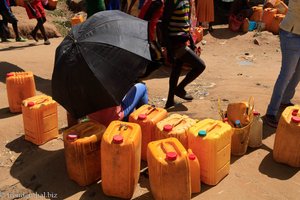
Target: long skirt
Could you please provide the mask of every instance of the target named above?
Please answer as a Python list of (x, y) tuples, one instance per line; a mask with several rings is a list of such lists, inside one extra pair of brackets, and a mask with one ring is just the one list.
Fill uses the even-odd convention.
[(214, 20), (214, 0), (196, 0), (196, 11), (197, 21), (200, 22), (213, 22)]

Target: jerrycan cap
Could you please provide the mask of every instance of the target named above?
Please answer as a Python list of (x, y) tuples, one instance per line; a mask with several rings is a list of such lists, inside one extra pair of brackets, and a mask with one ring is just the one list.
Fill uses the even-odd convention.
[(147, 115), (145, 114), (139, 114), (138, 117), (138, 119), (143, 120), (147, 118)]
[(300, 117), (296, 116), (292, 116), (292, 121), (296, 123), (300, 123)]
[(167, 125), (164, 125), (163, 130), (168, 132), (172, 130), (173, 126), (169, 124), (165, 124)]
[(253, 111), (253, 115), (256, 116), (260, 115), (261, 114), (257, 111)]
[(292, 112), (292, 116), (297, 116), (299, 109), (294, 109)]
[(198, 135), (202, 137), (206, 136), (207, 132), (206, 134), (206, 130), (200, 130), (198, 133)]
[(189, 160), (195, 160), (196, 158), (195, 154), (194, 153), (190, 153), (188, 156)]
[(172, 161), (176, 160), (177, 156), (177, 153), (175, 152), (167, 152), (166, 157), (166, 159)]
[(28, 102), (27, 105), (29, 107), (31, 107), (35, 105), (35, 103), (33, 102)]
[(223, 122), (228, 122), (228, 118), (226, 116), (224, 119), (223, 117)]
[(67, 136), (67, 140), (70, 141), (74, 141), (79, 138), (78, 137), (76, 134), (75, 134), (68, 134)]
[(113, 142), (116, 144), (121, 144), (123, 141), (123, 136), (121, 135), (114, 135), (113, 138)]
[(6, 77), (8, 77), (14, 76), (14, 73), (12, 72), (8, 73), (7, 72)]

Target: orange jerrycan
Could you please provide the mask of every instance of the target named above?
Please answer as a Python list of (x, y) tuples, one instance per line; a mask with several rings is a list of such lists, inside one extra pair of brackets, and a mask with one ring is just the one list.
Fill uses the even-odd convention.
[(76, 14), (75, 16), (71, 18), (71, 25), (74, 26), (83, 22), (84, 20), (83, 16), (80, 14)]
[(252, 7), (253, 13), (250, 18), (251, 21), (255, 21), (258, 22), (262, 21), (263, 11), (263, 6), (254, 6)]
[(284, 19), (285, 15), (281, 14), (275, 14), (274, 18), (271, 24), (269, 31), (273, 33), (274, 34), (278, 34), (279, 32), (279, 26), (282, 20)]
[(294, 106), (290, 106), (285, 109), (282, 114), (280, 118), (278, 126), (276, 131), (274, 144), (273, 151), (273, 156), (274, 160), (280, 163), (284, 163), (293, 167), (300, 167), (300, 147), (299, 149), (300, 143), (300, 108), (299, 104)]
[(283, 1), (279, 1), (275, 6), (276, 10), (277, 8), (277, 13), (280, 14), (286, 15), (287, 11), (288, 11), (288, 7)]
[(156, 108), (155, 106), (147, 105), (147, 104), (142, 106), (129, 115), (129, 122), (137, 123), (141, 126), (142, 134), (142, 139), (141, 158), (142, 160), (147, 161), (147, 147), (148, 143), (154, 140), (154, 134), (155, 128), (157, 123), (167, 117), (168, 114), (166, 110), (162, 108)]
[(101, 161), (102, 183), (102, 188), (105, 195), (129, 199), (132, 197), (138, 181), (140, 172), (141, 146), (141, 130), (140, 125), (134, 123), (118, 121), (112, 121), (107, 128), (103, 136), (101, 143)]
[(229, 174), (230, 166), (231, 142), (232, 128), (229, 124), (216, 120), (210, 119), (206, 119), (198, 122), (189, 129), (189, 148), (191, 148), (199, 160), (201, 168), (201, 181), (209, 185), (216, 185), (220, 181), (227, 175)]
[(172, 137), (164, 139), (151, 142), (148, 145), (147, 154), (147, 158), (149, 174), (149, 180), (152, 194), (156, 200), (170, 199), (171, 200), (187, 200), (191, 198), (191, 185), (189, 163), (187, 155), (187, 151), (177, 138)]
[(194, 193), (198, 193), (201, 191), (201, 187), (200, 170), (200, 166), (199, 161), (197, 157), (190, 148), (189, 150), (188, 148), (188, 156), (190, 172), (191, 184), (191, 192)]
[(270, 31), (270, 28), (273, 21), (276, 13), (277, 13), (277, 9), (273, 8), (265, 8), (263, 12), (262, 22), (266, 23), (265, 24), (265, 29), (268, 31)]
[(76, 125), (64, 131), (63, 134), (64, 148), (66, 164), (68, 175), (71, 180), (73, 180), (81, 186), (85, 186), (91, 184), (95, 182), (101, 178), (101, 166), (100, 143), (104, 132), (106, 128), (105, 126), (96, 122), (91, 121), (87, 121)]
[(24, 129), (25, 135), (25, 139), (37, 145), (43, 144), (50, 140), (58, 137), (58, 122), (57, 105), (56, 101), (52, 100), (52, 97), (44, 95), (37, 95), (23, 100), (22, 105), (22, 112)]
[(22, 112), (22, 110), (21, 105), (23, 100), (36, 95), (36, 91), (34, 77), (32, 72), (11, 72), (6, 75), (6, 82), (7, 94), (9, 106), (10, 111), (14, 113), (17, 112)]
[(196, 120), (192, 119), (185, 115), (175, 114), (171, 114), (170, 116), (157, 123), (155, 133), (155, 138), (156, 140), (163, 139), (170, 137), (174, 137), (178, 139), (183, 145), (187, 150), (188, 146), (188, 130), (192, 125), (196, 123)]

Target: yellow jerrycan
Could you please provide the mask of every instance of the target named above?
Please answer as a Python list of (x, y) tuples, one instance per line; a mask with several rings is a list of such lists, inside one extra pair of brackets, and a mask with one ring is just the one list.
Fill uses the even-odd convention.
[(199, 161), (197, 157), (190, 148), (189, 150), (188, 148), (188, 156), (190, 172), (191, 184), (191, 192), (194, 193), (200, 193), (201, 189), (200, 169), (200, 166)]
[(106, 128), (105, 126), (96, 122), (90, 121), (86, 121), (75, 125), (68, 129), (63, 132), (64, 150), (66, 165), (69, 178), (74, 181), (81, 186), (86, 186), (95, 182), (101, 178), (101, 164), (100, 145), (103, 134)]
[(290, 106), (285, 109), (282, 114), (280, 118), (278, 126), (276, 130), (273, 151), (273, 156), (274, 160), (280, 163), (284, 163), (290, 166), (295, 167), (300, 167), (300, 112), (300, 108), (299, 104), (294, 106)]
[(232, 127), (228, 124), (218, 120), (209, 119), (205, 119), (198, 122), (189, 129), (189, 137), (188, 144), (189, 146), (197, 157), (199, 159), (201, 172), (201, 182), (210, 185), (215, 185), (221, 181), (225, 176), (229, 174), (230, 166), (231, 142), (232, 131)]
[(29, 72), (11, 72), (6, 75), (6, 83), (7, 95), (10, 112), (14, 113), (21, 112), (22, 112), (22, 108), (21, 107), (22, 101), (28, 98), (36, 95), (36, 91), (34, 78), (33, 73), (28, 71)]
[(116, 120), (111, 122), (107, 128), (103, 136), (101, 143), (101, 161), (102, 183), (102, 188), (104, 193), (108, 196), (119, 197), (119, 198), (130, 199), (133, 195), (139, 179), (140, 170), (141, 150), (141, 130), (140, 125), (136, 124), (137, 123), (124, 122)]
[(154, 140), (154, 135), (156, 124), (168, 116), (168, 114), (166, 110), (162, 108), (158, 108), (154, 106), (146, 104), (142, 106), (129, 115), (129, 122), (136, 123), (140, 125), (141, 126), (142, 134), (142, 139), (141, 158), (142, 160), (147, 161), (147, 147), (148, 143)]
[(186, 115), (182, 115), (175, 113), (176, 114), (172, 114), (166, 118), (157, 123), (155, 133), (155, 138), (156, 140), (163, 139), (170, 137), (174, 137), (178, 139), (187, 150), (188, 146), (188, 130), (192, 125), (196, 123), (196, 120), (192, 119)]
[(149, 174), (149, 180), (152, 194), (155, 200), (164, 200), (168, 199), (173, 200), (187, 200), (191, 198), (191, 185), (189, 163), (186, 149), (184, 147), (177, 138), (172, 137), (168, 138), (150, 142), (148, 145), (147, 154), (147, 158)]
[(45, 143), (50, 140), (58, 137), (58, 122), (57, 103), (50, 96), (44, 95), (37, 95), (23, 100), (22, 105), (22, 113), (23, 121), (25, 136), (25, 140), (29, 141), (37, 145), (41, 145)]

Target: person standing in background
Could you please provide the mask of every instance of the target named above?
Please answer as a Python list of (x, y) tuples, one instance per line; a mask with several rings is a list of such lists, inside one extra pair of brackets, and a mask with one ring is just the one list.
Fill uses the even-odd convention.
[(106, 8), (104, 0), (86, 0), (86, 4), (87, 18), (88, 18), (94, 14), (100, 11), (102, 11), (106, 10)]
[(8, 23), (11, 23), (15, 34), (16, 40), (16, 42), (24, 42), (27, 40), (20, 37), (18, 27), (18, 21), (14, 14), (13, 14), (11, 9), (10, 7), (11, 5), (9, 0), (0, 0), (0, 13), (2, 17), (1, 27), (1, 40), (2, 42), (6, 42), (10, 40), (8, 40), (9, 34), (8, 27)]
[[(192, 96), (186, 92), (185, 87), (199, 76), (205, 69), (205, 64), (203, 60), (196, 54), (197, 49), (192, 38), (191, 33), (191, 6), (189, 0), (166, 0), (162, 19), (162, 32), (164, 44), (166, 46), (169, 59), (172, 65), (172, 69), (171, 74), (169, 80), (169, 89), (167, 101), (165, 107), (167, 109), (171, 107), (175, 106), (174, 97), (175, 95), (185, 100), (193, 100)], [(188, 63), (191, 69), (187, 74), (183, 80), (178, 84), (178, 82), (181, 72), (184, 63)], [(188, 41), (190, 44), (186, 45)]]
[(40, 30), (43, 36), (45, 45), (50, 45), (50, 42), (46, 34), (46, 33), (45, 29), (43, 25), (46, 21), (46, 16), (44, 8), (41, 0), (28, 0), (30, 1), (26, 1), (25, 6), (26, 11), (29, 18), (30, 19), (34, 19), (34, 17), (37, 21), (37, 23), (35, 27), (31, 33), (30, 34), (35, 41), (38, 41), (37, 36), (37, 31)]
[(213, 21), (214, 23), (214, 0), (196, 0), (196, 11), (197, 21), (201, 23), (201, 26), (205, 27), (203, 28), (208, 28), (208, 31), (213, 31), (212, 24)]
[(300, 18), (300, 0), (289, 0), (289, 8), (287, 13), (280, 25), (280, 29), (279, 33), (280, 39), (280, 43), (282, 55), (281, 69), (278, 77), (275, 84), (270, 102), (268, 106), (267, 111), (265, 117), (265, 121), (269, 126), (273, 127), (277, 127), (278, 123), (277, 116), (280, 107), (292, 106), (294, 104), (290, 101), (294, 96), (296, 91), (295, 90), (299, 82), (300, 78)]

